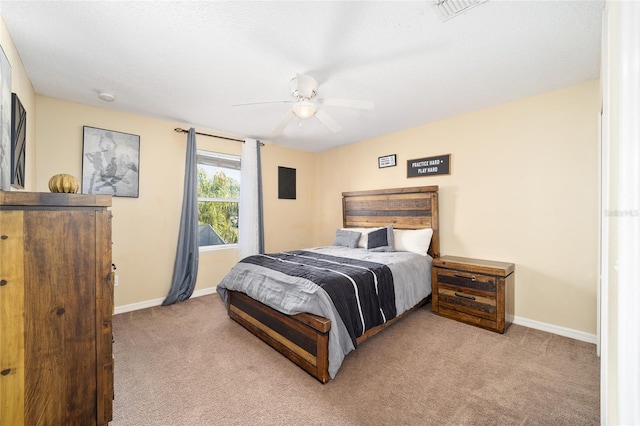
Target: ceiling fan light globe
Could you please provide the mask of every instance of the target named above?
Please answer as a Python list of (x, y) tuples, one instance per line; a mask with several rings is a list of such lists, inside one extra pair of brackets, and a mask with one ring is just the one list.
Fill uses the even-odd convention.
[(314, 103), (307, 101), (300, 101), (293, 107), (293, 111), (296, 116), (302, 119), (306, 119), (312, 117), (316, 112), (316, 106)]

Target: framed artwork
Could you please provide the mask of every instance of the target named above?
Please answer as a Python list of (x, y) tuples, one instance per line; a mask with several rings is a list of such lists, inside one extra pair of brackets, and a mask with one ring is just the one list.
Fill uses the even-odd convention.
[(11, 187), (11, 144), (11, 132), (12, 74), (11, 66), (3, 50), (0, 45), (0, 190), (4, 190), (9, 191)]
[(11, 185), (16, 188), (24, 189), (25, 183), (25, 169), (26, 147), (26, 111), (19, 99), (17, 95), (13, 92), (12, 97), (12, 109), (11, 132), (11, 162), (12, 166)]
[(296, 169), (286, 167), (278, 166), (278, 199), (296, 199)]
[(392, 154), (390, 155), (389, 155), (378, 157), (378, 167), (381, 168), (392, 167), (397, 165), (396, 160), (396, 154)]
[(91, 127), (83, 126), (82, 194), (108, 194), (120, 197), (132, 197), (137, 198), (139, 194), (139, 170), (140, 136), (131, 134)]

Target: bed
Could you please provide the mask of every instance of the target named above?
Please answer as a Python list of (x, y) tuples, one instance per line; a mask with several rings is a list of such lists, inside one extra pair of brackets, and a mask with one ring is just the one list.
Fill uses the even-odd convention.
[[(428, 255), (418, 255), (409, 251), (381, 251), (361, 247), (374, 241), (373, 233), (364, 239), (360, 238), (356, 247), (321, 247), (282, 253), (253, 256), (238, 263), (218, 285), (217, 291), (227, 307), (228, 315), (234, 320), (324, 384), (335, 376), (345, 356), (363, 342), (429, 301), (431, 293), (431, 260), (439, 255), (438, 208), (438, 186), (433, 186), (342, 192), (343, 228), (336, 233), (336, 242), (340, 231), (362, 231), (377, 230), (376, 235), (386, 234), (390, 241), (394, 236), (404, 238), (415, 230), (431, 230)], [(385, 294), (384, 276), (391, 274), (393, 304), (381, 302), (379, 324), (370, 321), (368, 314), (359, 307), (352, 316), (362, 319), (361, 325), (351, 325), (340, 303), (333, 303), (331, 291), (325, 286), (322, 291), (313, 283), (314, 269), (325, 269), (326, 263), (346, 268), (364, 270), (363, 274), (372, 277), (375, 293)], [(289, 272), (289, 264), (309, 263), (304, 273)], [(355, 284), (361, 278), (350, 278), (350, 273), (335, 272), (334, 275), (344, 275), (358, 294)]]

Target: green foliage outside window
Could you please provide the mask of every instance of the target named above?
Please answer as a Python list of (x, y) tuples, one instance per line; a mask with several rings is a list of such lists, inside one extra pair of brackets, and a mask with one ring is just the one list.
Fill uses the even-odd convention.
[(199, 224), (204, 225), (209, 224), (225, 242), (217, 244), (235, 244), (238, 240), (238, 223), (239, 205), (238, 201), (240, 194), (240, 184), (236, 179), (229, 177), (221, 170), (216, 171), (212, 176), (208, 176), (203, 168), (198, 167), (198, 196)]

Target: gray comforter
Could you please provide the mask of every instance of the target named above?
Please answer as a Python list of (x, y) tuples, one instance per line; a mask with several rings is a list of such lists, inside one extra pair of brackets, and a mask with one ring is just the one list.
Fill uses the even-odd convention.
[[(295, 277), (248, 263), (238, 263), (222, 280), (217, 287), (217, 292), (225, 303), (227, 290), (239, 291), (283, 313), (291, 315), (305, 312), (315, 314), (330, 319), (332, 325), (329, 336), (329, 375), (334, 378), (344, 358), (354, 347), (350, 337), (328, 294), (320, 287), (306, 279)], [(365, 250), (331, 246), (305, 250), (336, 256), (351, 258), (386, 264), (393, 273), (396, 310), (399, 315), (414, 306), (431, 293), (431, 258), (408, 252), (372, 252)]]

